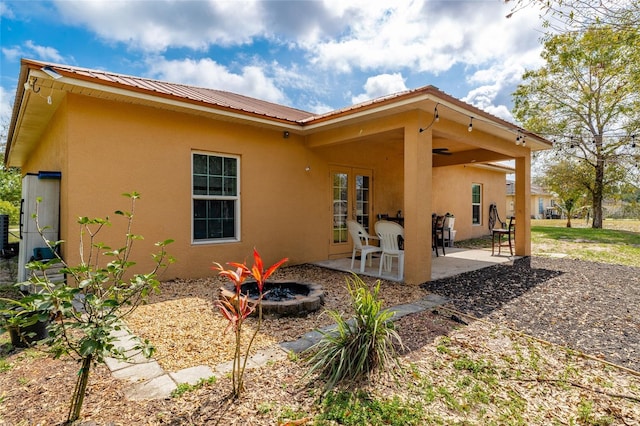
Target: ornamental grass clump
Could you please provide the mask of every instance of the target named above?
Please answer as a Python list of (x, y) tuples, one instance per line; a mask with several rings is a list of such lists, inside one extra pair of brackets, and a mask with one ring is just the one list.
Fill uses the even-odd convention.
[(347, 280), (347, 287), (355, 314), (354, 318), (345, 320), (337, 310), (326, 311), (336, 323), (335, 329), (328, 331), (317, 330), (322, 334), (322, 339), (309, 350), (310, 354), (306, 360), (309, 370), (306, 375), (318, 374), (320, 379), (325, 381), (325, 392), (340, 383), (352, 383), (367, 377), (374, 372), (380, 373), (390, 366), (398, 366), (396, 345), (402, 347), (402, 341), (392, 322), (393, 312), (382, 308), (382, 303), (379, 299), (380, 281), (377, 281), (372, 292), (359, 276), (355, 275)]

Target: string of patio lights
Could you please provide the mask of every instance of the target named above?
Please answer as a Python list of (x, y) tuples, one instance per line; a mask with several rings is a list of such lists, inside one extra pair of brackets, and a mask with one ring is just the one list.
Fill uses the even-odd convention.
[[(579, 143), (590, 138), (594, 146), (597, 144), (596, 137), (611, 139), (616, 138), (620, 141), (625, 140), (627, 141), (619, 146), (623, 147), (627, 147), (633, 150), (640, 148), (640, 144), (636, 139), (636, 134), (620, 133), (611, 133), (606, 135), (599, 135), (595, 137), (592, 135), (585, 137), (578, 135), (553, 135), (549, 134), (541, 136), (552, 140), (554, 148), (561, 150), (565, 148), (565, 143), (558, 141), (568, 141), (569, 149), (575, 149)], [(455, 111), (460, 112), (441, 103), (436, 103), (434, 110), (432, 121), (426, 126), (418, 130), (421, 133), (431, 128), (435, 123), (439, 122), (439, 114), (438, 107), (446, 107)], [(526, 146), (526, 135), (521, 128), (509, 128), (502, 126), (506, 130), (514, 132), (516, 136), (515, 141), (516, 145)], [(485, 120), (469, 115), (469, 120), (468, 131), (472, 133), (474, 120), (481, 121), (489, 123), (489, 120)], [(640, 153), (636, 154), (630, 153), (635, 160), (635, 167), (639, 169)], [(556, 150), (556, 155), (559, 153)]]
[(636, 134), (632, 134), (616, 132), (612, 132), (604, 135), (562, 135), (544, 135), (548, 139), (552, 139), (556, 156), (562, 152), (567, 152), (572, 153), (576, 149), (580, 148), (584, 150), (589, 149), (590, 146), (597, 147), (598, 143), (598, 139), (600, 139), (599, 145), (602, 145), (604, 140), (613, 142), (617, 140), (618, 148), (623, 151), (618, 154), (631, 156), (635, 162), (635, 168), (640, 168), (640, 144), (637, 138)]
[[(526, 146), (526, 134), (520, 128), (514, 127), (508, 127), (497, 124), (499, 128), (500, 127), (515, 134), (516, 134), (515, 144), (518, 145)], [(451, 108), (446, 105), (440, 103), (436, 103), (434, 110), (433, 117), (432, 121), (426, 126), (419, 129), (420, 134), (421, 133), (431, 128), (435, 123), (439, 122), (439, 113), (438, 108), (439, 106), (448, 108), (458, 113), (463, 114), (455, 109)], [(482, 122), (489, 123), (495, 126), (496, 124), (495, 122), (474, 116), (468, 115), (469, 119), (469, 123), (467, 128), (468, 132), (473, 132), (474, 119), (476, 123), (479, 121)]]

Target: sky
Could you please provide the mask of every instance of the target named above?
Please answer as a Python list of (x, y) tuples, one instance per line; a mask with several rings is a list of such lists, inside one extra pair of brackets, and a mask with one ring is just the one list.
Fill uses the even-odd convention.
[(0, 1), (1, 46), (0, 99), (0, 120), (8, 123), (15, 95), (21, 57), (234, 92), (315, 113), (326, 112), (385, 95), (432, 84), (447, 93), (497, 116), (511, 121), (512, 93), (520, 82), (524, 70), (542, 67), (540, 55), (542, 31), (537, 9), (525, 9), (508, 18), (511, 7), (502, 0), (265, 0), (261, 1), (175, 0), (18, 0)]

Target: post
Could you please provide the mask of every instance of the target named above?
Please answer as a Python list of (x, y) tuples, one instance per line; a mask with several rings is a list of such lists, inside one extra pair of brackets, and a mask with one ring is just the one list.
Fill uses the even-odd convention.
[(431, 234), (432, 188), (432, 129), (420, 132), (420, 123), (428, 123), (432, 117), (428, 114), (423, 112), (417, 112), (412, 119), (407, 120), (404, 130), (404, 168), (405, 256), (405, 274), (404, 281), (408, 284), (420, 284), (431, 280)]

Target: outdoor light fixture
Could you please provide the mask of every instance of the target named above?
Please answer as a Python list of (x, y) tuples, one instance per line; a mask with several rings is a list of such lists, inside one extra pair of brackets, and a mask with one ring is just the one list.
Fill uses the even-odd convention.
[(434, 117), (435, 121), (435, 122), (439, 122), (439, 113), (437, 108), (437, 104), (434, 111), (435, 115)]
[(283, 138), (285, 138), (285, 139), (289, 138), (290, 134), (289, 131), (284, 131), (283, 134)]
[(472, 132), (473, 128), (473, 117), (470, 117), (470, 122), (468, 127), (468, 131), (471, 132)]
[(632, 139), (631, 146), (633, 148), (635, 148), (636, 147), (635, 136), (636, 135), (631, 135), (631, 141)]
[(49, 66), (44, 66), (46, 67), (42, 67), (41, 70), (54, 79), (57, 79), (55, 80), (62, 78), (62, 76), (55, 71)]

